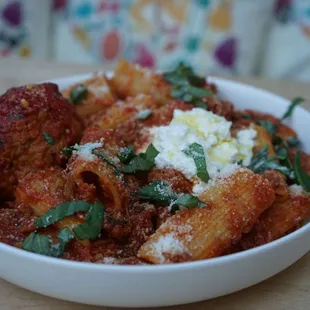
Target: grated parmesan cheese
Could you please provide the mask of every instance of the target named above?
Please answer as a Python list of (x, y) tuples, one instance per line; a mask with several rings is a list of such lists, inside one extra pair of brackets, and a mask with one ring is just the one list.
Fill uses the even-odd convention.
[(168, 234), (163, 236), (160, 236), (156, 242), (152, 243), (151, 247), (152, 255), (153, 255), (159, 258), (161, 263), (165, 263), (165, 258), (163, 255), (164, 253), (168, 253), (173, 256), (173, 255), (184, 254), (182, 253), (187, 253), (188, 251), (185, 246), (181, 243), (181, 241), (176, 238), (175, 237), (173, 233)]
[(101, 87), (89, 85), (87, 88), (89, 92), (90, 92), (96, 96), (97, 97), (101, 96), (102, 95), (110, 92), (110, 90), (108, 86), (107, 85), (99, 86)]
[(105, 264), (113, 264), (117, 262), (117, 259), (113, 257), (104, 257), (103, 262)]
[(289, 186), (289, 191), (292, 196), (300, 196), (308, 194), (304, 191), (304, 190), (302, 186), (296, 184), (292, 184), (294, 185)]
[(76, 144), (74, 145), (75, 151), (73, 151), (73, 154), (78, 156), (83, 159), (87, 161), (93, 161), (97, 159), (97, 156), (92, 153), (93, 150), (97, 148), (103, 147), (104, 143), (104, 140), (102, 139), (101, 138), (100, 142), (94, 143), (88, 143), (81, 145)]

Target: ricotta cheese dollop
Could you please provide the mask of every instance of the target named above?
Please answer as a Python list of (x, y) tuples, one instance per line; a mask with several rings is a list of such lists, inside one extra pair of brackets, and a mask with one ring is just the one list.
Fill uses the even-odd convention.
[(150, 131), (153, 138), (152, 143), (159, 152), (155, 160), (156, 167), (161, 168), (173, 168), (179, 170), (189, 179), (193, 180), (195, 185), (193, 191), (200, 192), (204, 188), (197, 177), (197, 170), (193, 158), (187, 155), (182, 151), (195, 142), (201, 145), (204, 151), (208, 173), (211, 178), (215, 178), (230, 167), (238, 167), (236, 163), (241, 162), (245, 166), (249, 165), (253, 154), (252, 150), (255, 142), (256, 132), (254, 129), (245, 129), (237, 132), (236, 137), (232, 137), (230, 132), (232, 123), (224, 118), (213, 113), (200, 108), (195, 108), (189, 111), (175, 110), (172, 120), (169, 125), (165, 126), (152, 127)]

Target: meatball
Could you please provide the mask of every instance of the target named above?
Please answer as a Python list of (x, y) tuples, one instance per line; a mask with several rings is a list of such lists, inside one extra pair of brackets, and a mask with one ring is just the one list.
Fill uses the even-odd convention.
[(60, 164), (62, 157), (61, 152), (62, 148), (73, 144), (79, 141), (83, 128), (82, 120), (77, 115), (75, 111), (75, 107), (68, 102), (60, 93), (57, 85), (50, 83), (45, 83), (36, 85), (29, 85), (10, 89), (0, 97), (0, 171), (1, 175), (0, 182), (0, 200), (12, 199), (14, 191), (19, 179), (25, 176), (28, 172), (32, 172), (41, 169)]

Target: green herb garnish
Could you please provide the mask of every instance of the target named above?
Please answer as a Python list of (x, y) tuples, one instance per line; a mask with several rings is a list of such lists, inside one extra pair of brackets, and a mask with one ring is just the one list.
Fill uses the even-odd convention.
[(48, 235), (40, 234), (33, 232), (23, 241), (22, 248), (27, 251), (39, 254), (48, 256), (57, 257), (61, 256), (64, 251), (66, 246), (70, 240), (74, 238), (74, 236), (68, 228), (64, 228), (59, 231), (58, 237), (58, 243), (54, 244), (52, 242), (52, 238)]
[(183, 206), (189, 209), (192, 209), (198, 207), (198, 208), (206, 206), (206, 204), (199, 200), (197, 197), (190, 194), (184, 194), (178, 198), (174, 203), (174, 204), (179, 206)]
[(277, 130), (277, 126), (276, 125), (269, 121), (264, 120), (260, 120), (259, 119), (258, 124), (263, 127), (268, 131), (270, 135), (274, 135), (275, 134)]
[(61, 152), (61, 153), (65, 155), (68, 159), (71, 158), (73, 151), (76, 149), (75, 146), (71, 146), (67, 147), (64, 147)]
[(310, 192), (310, 175), (309, 175), (302, 169), (301, 160), (301, 156), (300, 152), (296, 152), (294, 158), (294, 170), (296, 178), (297, 183), (303, 187), (307, 192)]
[(148, 201), (156, 204), (171, 205), (171, 212), (176, 211), (181, 206), (189, 209), (206, 206), (206, 204), (201, 201), (196, 197), (192, 195), (188, 194), (179, 194), (173, 191), (171, 187), (166, 181), (156, 180), (143, 187), (138, 191), (138, 195), (140, 199)]
[(54, 138), (47, 133), (48, 132), (43, 131), (42, 134), (43, 135), (46, 142), (50, 145), (54, 145), (55, 143), (55, 142)]
[(130, 162), (130, 160), (131, 160), (135, 157), (135, 153), (134, 148), (133, 146), (128, 146), (130, 147), (125, 147), (120, 149), (120, 153), (119, 153), (118, 157), (122, 163), (126, 164)]
[(142, 110), (138, 112), (137, 118), (141, 120), (145, 120), (146, 119), (152, 114), (152, 110), (150, 109), (144, 109), (146, 110)]
[(104, 215), (105, 210), (104, 206), (101, 203), (97, 202), (90, 206), (85, 222), (73, 228), (73, 231), (76, 237), (81, 240), (90, 239), (94, 239), (99, 238), (102, 227), (102, 223)]
[(78, 239), (94, 239), (98, 237), (100, 233), (102, 225), (103, 216), (104, 216), (105, 208), (100, 202), (96, 202), (92, 204), (85, 201), (71, 201), (60, 204), (53, 208), (48, 211), (43, 215), (36, 220), (35, 225), (37, 227), (46, 227), (59, 221), (66, 217), (74, 214), (78, 212), (87, 212), (86, 222), (72, 229), (74, 233)]
[(114, 168), (119, 171), (120, 170), (120, 166), (105, 153), (105, 152), (97, 150), (98, 149), (95, 149), (91, 152), (94, 154), (99, 157), (105, 161)]
[[(126, 152), (128, 152), (130, 160), (128, 159), (129, 158), (125, 159), (130, 161), (125, 165), (121, 166), (116, 163), (108, 156), (104, 153), (100, 151), (96, 150), (93, 151), (93, 153), (106, 161), (116, 169), (117, 171), (130, 174), (138, 172), (143, 172), (151, 170), (155, 165), (155, 158), (158, 154), (159, 153), (156, 149), (152, 144), (150, 144), (147, 149), (145, 153), (141, 153), (138, 155), (134, 155), (133, 157), (132, 151), (128, 150), (128, 148)], [(122, 160), (124, 160), (124, 156), (118, 155), (121, 156)]]
[(88, 94), (88, 89), (82, 84), (81, 84), (77, 86), (71, 91), (69, 101), (73, 104), (80, 104), (84, 101), (83, 100), (87, 98)]
[(188, 146), (189, 147), (182, 151), (187, 155), (192, 157), (195, 163), (197, 170), (197, 175), (200, 179), (206, 183), (208, 182), (210, 178), (207, 169), (205, 156), (203, 148), (201, 145), (195, 142)]
[(290, 137), (286, 140), (288, 144), (289, 147), (291, 148), (295, 148), (299, 146), (300, 144), (300, 142), (297, 136), (293, 136), (291, 137)]
[(281, 121), (285, 120), (287, 118), (291, 117), (295, 108), (300, 104), (305, 101), (305, 99), (300, 97), (296, 97), (298, 98), (293, 99), (287, 110), (284, 114), (281, 119)]
[(199, 76), (195, 74), (191, 67), (187, 66), (181, 62), (176, 68), (175, 70), (163, 74), (165, 80), (172, 84), (172, 87), (170, 95), (174, 98), (180, 99), (186, 102), (205, 109), (207, 108), (207, 103), (202, 100), (203, 98), (214, 95), (210, 89), (204, 88), (205, 84), (205, 78)]
[(60, 204), (49, 210), (43, 215), (38, 218), (35, 222), (35, 226), (39, 228), (42, 227), (47, 227), (61, 220), (67, 216), (70, 216), (78, 212), (88, 212), (91, 206), (91, 204), (85, 201), (81, 201), (77, 200), (78, 201), (71, 201), (63, 203)]
[(160, 180), (156, 180), (143, 187), (138, 191), (138, 195), (140, 199), (145, 200), (158, 204), (170, 204), (173, 200), (177, 200), (178, 198), (178, 194), (174, 192), (168, 183)]
[(278, 171), (283, 174), (292, 179), (294, 179), (294, 173), (290, 167), (282, 165), (278, 160), (284, 160), (283, 155), (278, 157), (279, 156), (268, 157), (268, 146), (264, 146), (253, 155), (250, 165), (247, 167), (251, 170), (256, 173), (262, 173), (267, 170), (274, 170)]

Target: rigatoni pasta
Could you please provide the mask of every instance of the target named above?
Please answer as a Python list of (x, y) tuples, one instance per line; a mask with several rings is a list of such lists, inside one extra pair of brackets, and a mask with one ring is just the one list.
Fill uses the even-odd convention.
[[(0, 119), (3, 111), (5, 125), (0, 133), (0, 168), (4, 167), (5, 179), (0, 181), (0, 241), (38, 254), (75, 260), (109, 264), (158, 264), (179, 263), (206, 259), (241, 251), (273, 241), (295, 230), (310, 217), (310, 156), (299, 150), (300, 144), (295, 131), (280, 121), (289, 118), (300, 99), (294, 101), (281, 119), (262, 112), (247, 110), (238, 112), (231, 103), (220, 98), (215, 85), (209, 83), (182, 62), (173, 71), (162, 73), (150, 71), (121, 60), (113, 75), (97, 74), (62, 91), (63, 97), (53, 85), (28, 86), (12, 90), (0, 98)], [(33, 124), (12, 135), (10, 119), (22, 117), (24, 124)], [(49, 118), (44, 109), (49, 97), (56, 112)], [(36, 110), (29, 109), (30, 104), (43, 108)], [(1, 188), (10, 188), (10, 192), (1, 193)], [(44, 96), (38, 90), (52, 92)], [(22, 108), (24, 115), (14, 113)], [(21, 94), (26, 94), (28, 99), (20, 98)], [(74, 122), (73, 127), (69, 119), (72, 115)], [(61, 120), (59, 128), (58, 115)]]

